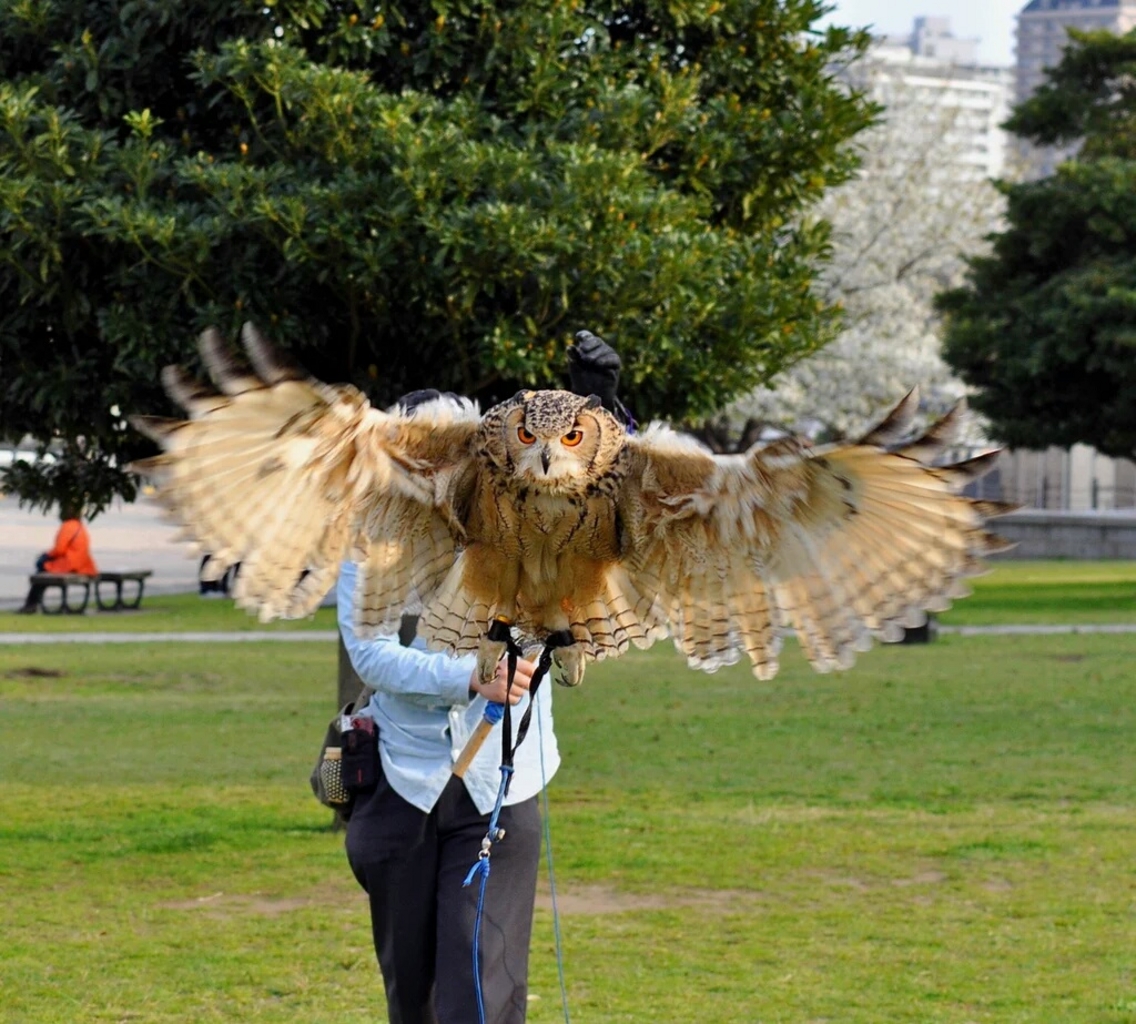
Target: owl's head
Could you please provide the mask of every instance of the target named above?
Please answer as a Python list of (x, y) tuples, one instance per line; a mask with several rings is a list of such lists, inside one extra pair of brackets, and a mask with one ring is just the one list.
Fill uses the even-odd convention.
[(539, 488), (564, 493), (581, 491), (610, 469), (625, 442), (625, 431), (613, 415), (604, 409), (596, 396), (585, 398), (566, 391), (521, 391), (506, 406), (502, 424), (502, 439), (515, 475)]

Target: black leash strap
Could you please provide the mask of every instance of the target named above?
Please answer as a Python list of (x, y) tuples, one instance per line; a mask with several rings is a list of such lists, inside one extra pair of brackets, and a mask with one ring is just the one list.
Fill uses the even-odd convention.
[[(507, 661), (507, 683), (503, 714), (501, 765), (512, 770), (516, 751), (528, 733), (537, 692), (541, 683), (550, 669), (553, 652), (557, 648), (569, 646), (577, 641), (568, 629), (551, 633), (546, 639), (530, 684), (529, 692), (530, 700), (518, 726), (516, 741), (512, 743), (511, 705), (509, 698), (514, 680), (517, 663), (523, 652), (513, 637), (510, 624), (501, 619), (494, 619), (487, 632), (489, 640), (506, 643)], [(512, 772), (510, 771), (507, 778), (511, 782)]]

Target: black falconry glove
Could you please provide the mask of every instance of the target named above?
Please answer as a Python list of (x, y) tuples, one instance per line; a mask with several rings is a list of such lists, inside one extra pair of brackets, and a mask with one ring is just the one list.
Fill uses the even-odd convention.
[(604, 407), (614, 413), (618, 412), (616, 395), (621, 367), (621, 360), (616, 351), (599, 337), (587, 331), (580, 331), (575, 336), (575, 344), (568, 347), (568, 370), (572, 392), (581, 396), (598, 395)]
[(461, 401), (461, 397), (450, 391), (443, 392), (432, 388), (427, 388), (410, 392), (402, 396), (397, 400), (396, 404), (403, 413), (412, 413), (418, 406), (442, 397), (446, 397), (456, 401)]

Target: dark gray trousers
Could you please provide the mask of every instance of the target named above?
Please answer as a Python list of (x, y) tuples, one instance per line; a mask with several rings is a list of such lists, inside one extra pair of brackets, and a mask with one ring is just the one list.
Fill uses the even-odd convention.
[[(390, 1024), (479, 1024), (472, 964), (472, 944), (480, 880), (463, 889), (462, 882), (476, 859), (488, 826), (488, 816), (479, 814), (460, 779), (452, 778), (429, 815), (404, 801), (381, 776), (376, 791), (358, 798), (347, 829), (346, 848), (350, 867), (369, 897), (374, 943), (386, 990)], [(507, 831), (504, 839), (494, 844), (479, 941), (482, 986), (486, 1024), (524, 1024), (527, 1005), (527, 973), (540, 845), (539, 812), (535, 798), (502, 809), (499, 825)]]

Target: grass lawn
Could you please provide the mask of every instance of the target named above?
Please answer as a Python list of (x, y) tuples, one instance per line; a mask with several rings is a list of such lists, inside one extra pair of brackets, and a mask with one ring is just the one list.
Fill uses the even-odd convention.
[(950, 625), (973, 625), (1031, 623), (1099, 623), (1136, 622), (1136, 561), (1073, 562), (1069, 561), (1022, 561), (990, 559), (991, 573), (971, 581), (973, 594), (939, 617), (941, 622)]
[(104, 613), (90, 606), (84, 614), (19, 615), (12, 611), (0, 611), (0, 632), (72, 633), (76, 632), (223, 632), (322, 630), (335, 629), (335, 608), (319, 608), (311, 618), (260, 623), (256, 616), (236, 607), (230, 599), (204, 599), (195, 594), (145, 595), (140, 609)]
[[(556, 692), (556, 716), (566, 762), (552, 786), (552, 819), (572, 1020), (580, 1024), (891, 1022), (1130, 1024), (1136, 1021), (1136, 675), (1131, 668), (1134, 637), (1084, 636), (941, 638), (932, 645), (878, 648), (840, 676), (816, 676), (792, 651), (776, 681), (759, 684), (741, 667), (707, 676), (688, 671), (668, 645), (592, 668), (582, 689)], [(0, 953), (0, 1020), (14, 1024), (132, 1022), (340, 1024), (384, 1019), (365, 906), (346, 868), (341, 840), (307, 790), (307, 773), (334, 703), (334, 644), (256, 642), (215, 648), (199, 643), (0, 647), (0, 879), (5, 927)], [(533, 952), (531, 1022), (561, 1021), (550, 913), (540, 909)]]

